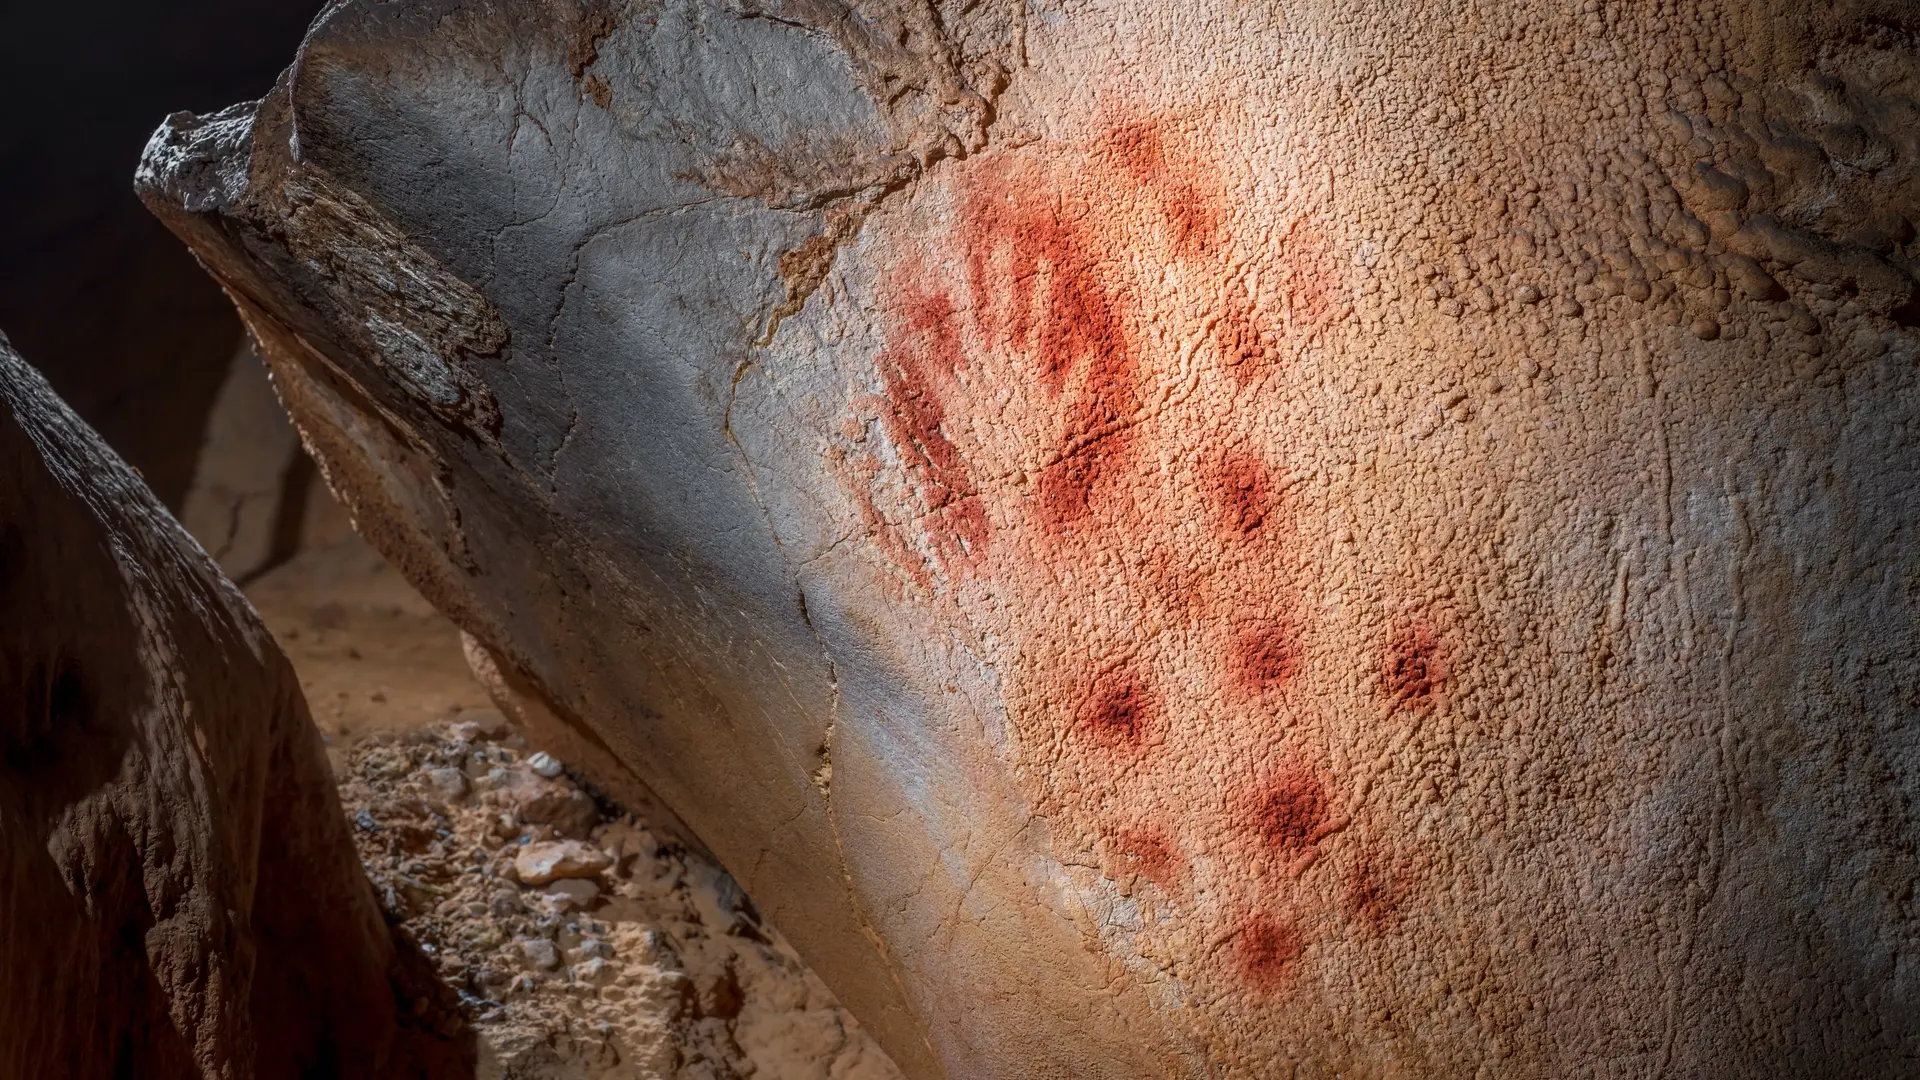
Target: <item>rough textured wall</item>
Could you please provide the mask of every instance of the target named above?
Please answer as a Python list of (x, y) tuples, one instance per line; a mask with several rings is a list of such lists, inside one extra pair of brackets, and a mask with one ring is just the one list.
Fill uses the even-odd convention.
[(1914, 261), (1920, 18), (1908, 4), (892, 3), (342, 3), (328, 9), (273, 96), (211, 117), (175, 116), (149, 146), (143, 191), (231, 291), (268, 350), (284, 400), (362, 529), (474, 637), (478, 649), (678, 811), (913, 1076), (1903, 1075), (1918, 1067), (1914, 799), (1920, 788)]
[(137, 479), (0, 338), (0, 1076), (77, 1078), (413, 1077), (471, 1071), (472, 1049), (398, 1023), (396, 1002), (432, 992), (431, 968), (398, 957), (351, 845), (321, 746), (291, 669), (243, 600)]

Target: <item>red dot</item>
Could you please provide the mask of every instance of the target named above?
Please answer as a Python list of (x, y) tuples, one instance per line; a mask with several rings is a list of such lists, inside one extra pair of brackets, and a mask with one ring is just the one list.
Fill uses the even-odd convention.
[(1224, 527), (1232, 534), (1249, 535), (1261, 529), (1271, 510), (1271, 486), (1265, 466), (1255, 457), (1239, 454), (1230, 454), (1218, 470), (1214, 484)]
[(1374, 860), (1369, 856), (1363, 856), (1354, 866), (1346, 880), (1345, 901), (1349, 913), (1368, 931), (1378, 933), (1388, 929), (1396, 919), (1400, 899), (1398, 891), (1374, 864)]
[(1165, 888), (1171, 885), (1177, 868), (1178, 856), (1172, 845), (1159, 830), (1149, 827), (1118, 830), (1111, 837), (1111, 847), (1118, 860), (1119, 868), (1132, 871)]
[(1145, 183), (1157, 177), (1164, 167), (1165, 159), (1162, 136), (1158, 125), (1143, 121), (1119, 124), (1106, 133), (1100, 149), (1117, 162), (1122, 170), (1138, 183)]
[(1086, 518), (1092, 508), (1095, 483), (1112, 449), (1108, 444), (1113, 440), (1104, 440), (1082, 448), (1044, 468), (1039, 475), (1037, 486), (1041, 520), (1053, 531)]
[(1432, 704), (1447, 676), (1439, 639), (1428, 626), (1417, 625), (1404, 628), (1396, 634), (1390, 648), (1384, 678), (1384, 688), (1389, 699), (1397, 704), (1420, 706)]
[(1243, 978), (1257, 990), (1275, 990), (1286, 981), (1303, 950), (1303, 942), (1299, 931), (1291, 923), (1266, 914), (1250, 917), (1236, 935), (1233, 945), (1236, 964)]
[(1319, 840), (1330, 817), (1330, 802), (1323, 783), (1303, 770), (1291, 770), (1277, 777), (1255, 803), (1252, 813), (1252, 826), (1266, 842), (1283, 853), (1298, 853), (1306, 850)]
[(1137, 747), (1145, 742), (1157, 709), (1157, 699), (1137, 676), (1122, 668), (1097, 675), (1089, 689), (1078, 726), (1094, 743), (1110, 748)]
[(1166, 192), (1163, 205), (1171, 228), (1174, 251), (1181, 255), (1190, 258), (1217, 254), (1220, 244), (1221, 214), (1210, 199), (1193, 184), (1177, 184)]

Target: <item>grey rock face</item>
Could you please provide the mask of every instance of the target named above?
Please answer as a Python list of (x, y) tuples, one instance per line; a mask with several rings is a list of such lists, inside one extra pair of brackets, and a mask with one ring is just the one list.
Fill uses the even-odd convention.
[[(770, 913), (870, 1025), (892, 1031), (894, 1047), (926, 1045), (849, 892), (817, 775), (825, 763), (835, 708), (834, 671), (726, 426), (731, 386), (789, 289), (779, 270), (781, 255), (837, 228), (849, 197), (866, 197), (977, 132), (980, 102), (915, 54), (857, 62), (829, 35), (780, 16), (672, 6), (650, 32), (634, 19), (561, 6), (502, 11), (503, 22), (454, 6), (337, 7), (321, 19), (301, 65), (343, 105), (298, 121), (286, 85), (248, 126), (252, 106), (172, 122), (152, 143), (142, 174), (147, 197), (203, 243), (202, 256), (249, 280), (238, 294), (325, 297), (326, 313), (259, 315), (269, 352), (312, 347), (358, 358), (344, 368), (273, 365), (279, 390), (360, 529), (457, 621), (533, 680), (555, 707), (680, 810), (707, 805), (698, 840), (730, 848), (735, 868), (762, 862)], [(428, 45), (443, 29), (462, 43), (447, 98), (428, 104), (358, 66), (360, 50)], [(430, 193), (459, 187), (477, 233), (436, 239), (354, 187), (359, 177), (382, 176), (424, 216), (439, 214)], [(523, 151), (539, 156), (532, 187), (487, 149), (433, 161), (463, 127), (500, 133), (530, 119)], [(927, 86), (911, 97), (958, 96), (956, 103), (882, 111), (860, 87), (903, 64)], [(417, 161), (371, 157), (348, 128), (404, 112)], [(526, 113), (483, 66), (510, 54), (511, 80), (558, 102), (587, 128)], [(463, 508), (466, 474), (502, 482), (520, 524)], [(500, 557), (553, 585), (482, 595), (473, 574)], [(610, 324), (595, 312), (611, 296), (630, 296), (666, 324)], [(490, 296), (471, 285), (496, 256), (533, 270)], [(553, 358), (583, 353), (631, 355), (632, 365), (571, 373)], [(266, 190), (241, 178), (284, 166), (305, 177), (244, 212)], [(530, 348), (507, 385), (482, 378), (520, 349), (510, 324)], [(685, 641), (696, 667), (657, 655), (644, 642)], [(879, 29), (840, 28), (877, 56), (887, 52)], [(582, 707), (634, 714), (638, 727), (588, 721)], [(242, 219), (289, 223), (276, 239), (252, 235)], [(603, 685), (585, 695), (551, 689), (579, 677)], [(579, 505), (564, 525), (548, 512), (555, 499)], [(710, 718), (725, 716), (736, 735), (715, 740)], [(457, 445), (433, 446), (439, 430), (458, 431)], [(682, 296), (655, 287), (666, 279), (687, 284)], [(927, 126), (948, 113), (957, 134)], [(715, 777), (740, 797), (716, 800)], [(324, 170), (301, 163), (339, 152)], [(616, 793), (634, 785), (596, 776)]]
[(0, 338), (0, 842), (0, 1074), (23, 1077), (276, 1077), (306, 1075), (418, 1076), (471, 1062), (471, 1049), (399, 1025), (394, 995), (430, 990), (397, 955), (348, 838), (320, 743), (291, 669), (241, 597), (143, 485)]
[(209, 417), (196, 468), (180, 512), (181, 523), (214, 558), (225, 575), (243, 586), (298, 553), (307, 534), (318, 531), (325, 505), (313, 467), (300, 446), (298, 436), (279, 405), (259, 358), (248, 341), (234, 356)]
[(548, 726), (604, 788), (667, 806), (727, 867), (911, 1076), (1639, 1075), (1902, 1074), (1918, 1055), (1913, 891), (1920, 752), (1911, 479), (1919, 462), (1913, 301), (1920, 67), (1902, 15), (1711, 3), (1686, 12), (1521, 3), (1461, 17), (1409, 4), (396, 3), (344, 0), (326, 11), (273, 95), (208, 119), (177, 115), (154, 136), (140, 179), (144, 195), (236, 297), (308, 445), (365, 534), (461, 625), (504, 710)]

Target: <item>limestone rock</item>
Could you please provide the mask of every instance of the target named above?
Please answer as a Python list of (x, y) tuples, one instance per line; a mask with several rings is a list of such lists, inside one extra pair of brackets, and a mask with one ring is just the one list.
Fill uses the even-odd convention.
[(212, 408), (193, 479), (181, 510), (180, 521), (231, 578), (241, 583), (291, 556), (298, 539), (298, 516), (288, 521), (295, 504), (304, 504), (307, 494), (299, 480), (289, 485), (288, 478), (311, 476), (311, 466), (300, 449), (297, 434), (276, 402), (262, 364), (249, 346), (237, 351)]
[(403, 966), (354, 853), (320, 744), (292, 670), (242, 598), (140, 482), (0, 338), (0, 875), (0, 1075), (11, 1077), (156, 1077), (425, 1076), (471, 1059), (471, 1051), (400, 1023), (395, 993), (416, 994), (418, 971)]
[(539, 886), (563, 879), (581, 879), (594, 877), (612, 865), (612, 859), (598, 848), (576, 840), (564, 840), (528, 843), (515, 854), (514, 867), (517, 878), (522, 884)]
[(338, 505), (327, 494), (274, 393), (263, 365), (249, 338), (235, 354), (213, 404), (193, 475), (180, 512), (181, 523), (219, 564), (223, 573), (244, 587), (302, 551), (322, 547), (350, 535), (351, 529)]
[(1914, 227), (1920, 215), (1920, 65), (1905, 9), (1882, 3), (1507, 4), (1299, 3), (515, 2), (338, 0), (265, 101), (163, 126), (142, 165), (142, 192), (237, 299), (308, 445), (364, 532), (469, 634), (508, 711), (538, 715), (595, 783), (670, 806), (913, 1077), (1903, 1075), (1920, 1050), (1915, 798), (1920, 798), (1920, 507)]

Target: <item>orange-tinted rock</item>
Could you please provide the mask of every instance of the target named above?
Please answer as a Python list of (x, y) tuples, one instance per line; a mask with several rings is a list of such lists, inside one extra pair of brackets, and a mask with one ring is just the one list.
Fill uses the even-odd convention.
[(916, 6), (888, 1), (656, 7), (645, 17), (345, 1), (316, 27), (282, 87), (256, 108), (170, 122), (149, 148), (147, 196), (237, 297), (312, 448), (367, 534), (466, 630), (509, 698), (611, 777), (677, 811), (912, 1076), (1037, 1077), (1901, 1074), (1916, 1048), (1913, 773), (1920, 560), (1920, 378), (1912, 297), (1920, 155), (1907, 135), (1920, 54), (1879, 9), (1712, 0), (1679, 8), (1523, 3), (1461, 11), (1387, 2)]

